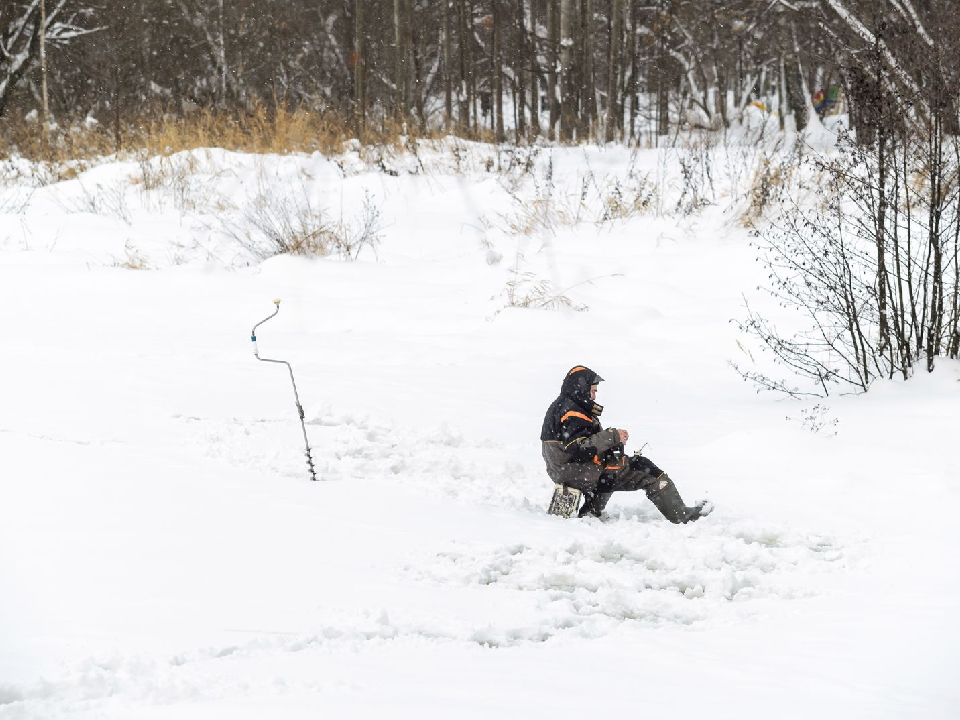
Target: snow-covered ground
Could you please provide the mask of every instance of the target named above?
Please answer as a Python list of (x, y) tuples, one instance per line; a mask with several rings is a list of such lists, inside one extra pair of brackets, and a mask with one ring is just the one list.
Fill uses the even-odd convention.
[[(240, 156), (214, 150), (150, 160), (109, 162), (61, 182), (39, 185), (34, 166), (12, 161), (0, 165), (0, 391), (0, 718), (562, 718), (615, 713), (617, 717), (788, 718), (960, 718), (960, 459), (960, 363), (945, 361), (908, 382), (879, 382), (867, 396), (804, 403), (756, 393), (727, 364), (759, 353), (731, 322), (762, 279), (740, 219), (750, 185), (750, 152), (717, 151), (713, 175), (691, 193), (675, 150), (545, 149), (498, 156), (491, 148), (462, 145), (423, 153), (350, 151), (338, 158)], [(564, 520), (544, 514), (551, 488), (542, 467), (538, 436), (543, 413), (574, 364), (587, 364), (603, 375), (604, 423), (631, 430), (631, 442), (671, 473), (686, 500), (708, 497), (718, 509), (696, 525), (670, 526), (641, 494), (615, 495), (607, 521)], [(361, 248), (358, 260), (257, 256), (263, 239), (248, 208), (326, 217), (346, 235), (358, 234), (364, 205), (379, 211), (378, 245)], [(273, 298), (283, 298), (279, 315), (258, 330), (260, 355), (292, 362), (321, 482), (309, 482), (290, 378), (283, 367), (255, 361), (249, 329), (274, 310)]]

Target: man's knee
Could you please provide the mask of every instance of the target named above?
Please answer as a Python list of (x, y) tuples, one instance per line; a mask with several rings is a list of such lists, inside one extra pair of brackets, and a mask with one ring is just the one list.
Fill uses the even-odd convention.
[(665, 474), (661, 473), (657, 478), (651, 477), (651, 480), (643, 487), (648, 498), (652, 499), (660, 494), (673, 484), (672, 480)]
[(663, 474), (663, 471), (654, 463), (648, 458), (639, 455), (635, 455), (630, 458), (629, 463), (630, 469), (643, 472), (654, 477), (655, 478)]
[(568, 479), (563, 484), (568, 487), (574, 488), (585, 493), (593, 493), (597, 492), (600, 481), (587, 478), (574, 478)]
[(653, 477), (640, 470), (626, 468), (615, 475), (606, 475), (604, 480), (605, 490), (609, 492), (620, 491), (634, 491), (643, 489), (648, 483), (653, 481)]

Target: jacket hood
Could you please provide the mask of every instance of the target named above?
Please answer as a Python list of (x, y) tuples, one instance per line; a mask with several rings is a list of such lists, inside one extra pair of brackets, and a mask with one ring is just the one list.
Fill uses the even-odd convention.
[(561, 393), (573, 399), (586, 407), (592, 407), (595, 403), (590, 397), (590, 386), (597, 384), (603, 380), (596, 372), (585, 366), (579, 365), (572, 368), (566, 375), (562, 383)]

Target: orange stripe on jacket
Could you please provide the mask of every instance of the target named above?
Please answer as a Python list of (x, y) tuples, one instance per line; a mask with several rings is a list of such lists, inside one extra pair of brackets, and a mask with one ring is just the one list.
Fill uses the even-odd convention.
[(561, 417), (561, 423), (565, 422), (569, 417), (574, 417), (582, 419), (592, 424), (595, 420), (593, 418), (581, 413), (574, 411), (570, 411)]
[(605, 470), (623, 470), (626, 466), (626, 462), (624, 461), (619, 465), (615, 465), (611, 464), (603, 466), (598, 456), (595, 455), (593, 459), (593, 463), (601, 467)]

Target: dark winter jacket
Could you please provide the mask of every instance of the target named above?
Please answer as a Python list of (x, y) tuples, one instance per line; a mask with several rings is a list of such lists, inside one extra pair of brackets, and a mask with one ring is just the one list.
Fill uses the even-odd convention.
[(602, 472), (608, 468), (613, 469), (613, 451), (621, 448), (619, 433), (614, 428), (603, 429), (599, 421), (603, 408), (590, 399), (590, 387), (602, 380), (598, 374), (584, 366), (576, 366), (569, 371), (564, 379), (560, 394), (549, 407), (544, 418), (541, 434), (542, 450), (548, 474), (554, 482), (589, 491), (595, 488)]

